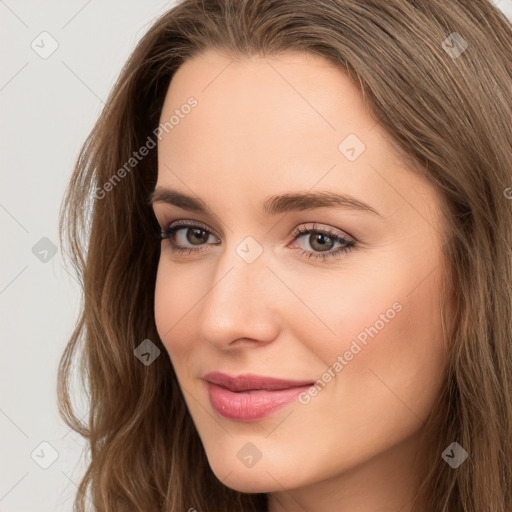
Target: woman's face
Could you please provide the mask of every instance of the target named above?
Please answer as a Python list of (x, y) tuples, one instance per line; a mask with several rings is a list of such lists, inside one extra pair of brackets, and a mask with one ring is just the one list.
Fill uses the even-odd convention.
[[(245, 492), (275, 492), (275, 496), (318, 496), (369, 501), (371, 493), (380, 494), (379, 503), (402, 501), (416, 481), (411, 467), (418, 435), (441, 389), (445, 351), (441, 327), (442, 240), (439, 198), (431, 184), (404, 166), (385, 132), (365, 110), (360, 93), (343, 72), (316, 56), (290, 52), (277, 58), (253, 58), (234, 62), (211, 50), (184, 63), (173, 77), (163, 108), (161, 124), (175, 116), (158, 144), (158, 189), (176, 192), (154, 196), (153, 209), (162, 229), (184, 220), (171, 237), (162, 241), (155, 293), (155, 310), (158, 333), (169, 354), (188, 407), (215, 475), (229, 487)], [(266, 379), (235, 379), (244, 374), (286, 380), (277, 392)], [(221, 372), (235, 378), (208, 384), (209, 372)], [(344, 196), (346, 200), (328, 198), (328, 194)]]

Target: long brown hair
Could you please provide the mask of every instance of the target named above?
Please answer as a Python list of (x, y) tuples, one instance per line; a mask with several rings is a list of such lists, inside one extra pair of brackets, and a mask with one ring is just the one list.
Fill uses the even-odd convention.
[[(70, 427), (88, 440), (91, 461), (76, 493), (75, 510), (85, 511), (90, 499), (99, 511), (182, 511), (217, 512), (266, 510), (266, 494), (243, 494), (226, 487), (214, 476), (178, 385), (168, 354), (156, 333), (153, 304), (155, 280), (160, 248), (155, 218), (146, 201), (157, 179), (157, 151), (152, 149), (134, 164), (133, 153), (156, 139), (159, 118), (171, 77), (186, 59), (213, 47), (234, 59), (299, 50), (322, 56), (345, 71), (359, 88), (370, 111), (414, 169), (428, 177), (442, 193), (448, 239), (443, 249), (450, 273), (445, 288), (456, 303), (455, 314), (449, 319), (449, 366), (443, 391), (425, 429), (432, 432), (430, 470), (424, 481), (429, 511), (511, 512), (512, 508), (512, 188), (512, 25), (488, 0), (184, 0), (158, 19), (140, 41), (121, 72), (104, 109), (81, 150), (61, 208), (60, 237), (66, 236), (69, 256), (84, 288), (81, 314), (60, 362), (58, 378), (59, 412)], [(79, 354), (81, 380), (87, 387), (90, 408), (87, 422), (81, 423), (71, 401), (72, 363)], [(454, 470), (440, 457), (444, 449), (456, 440), (469, 454), (468, 460)], [(162, 350), (160, 356), (147, 367), (133, 353), (146, 338)]]

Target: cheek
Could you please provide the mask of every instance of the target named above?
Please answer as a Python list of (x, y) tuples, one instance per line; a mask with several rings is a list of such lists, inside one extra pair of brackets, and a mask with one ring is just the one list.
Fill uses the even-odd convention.
[[(441, 324), (440, 291), (440, 273), (439, 268), (415, 288), (410, 284), (415, 282), (410, 275), (397, 275), (379, 280), (373, 278), (366, 287), (359, 283), (346, 283), (346, 295), (332, 300), (318, 300), (317, 308), (323, 303), (321, 316), (337, 335), (330, 335), (331, 342), (313, 337), (313, 329), (303, 335), (303, 339), (316, 339), (315, 346), (310, 345), (310, 350), (316, 353), (320, 361), (336, 375), (326, 387), (325, 400), (333, 400), (343, 405), (344, 415), (349, 410), (354, 418), (366, 418), (371, 421), (382, 421), (383, 417), (391, 417), (389, 411), (396, 411), (396, 424), (418, 423), (418, 417), (425, 420), (442, 386), (446, 353)], [(324, 379), (329, 379), (329, 375), (324, 374)]]
[[(369, 251), (358, 258), (347, 259), (347, 264), (336, 278), (310, 273), (295, 279), (293, 290), (299, 296), (305, 299), (309, 312), (296, 302), (294, 318), (296, 319), (293, 337), (307, 347), (312, 364), (320, 378), (330, 369), (336, 375), (319, 394), (330, 395), (330, 400), (340, 400), (358, 409), (360, 404), (378, 410), (379, 404), (394, 405), (403, 400), (422, 417), (426, 415), (441, 386), (446, 353), (441, 324), (441, 310), (440, 297), (442, 281), (442, 266), (434, 246), (426, 247), (415, 239), (405, 239), (399, 247), (380, 252), (377, 258)], [(297, 314), (303, 308), (305, 314)]]
[[(308, 400), (305, 396), (302, 407), (297, 410), (296, 427), (286, 431), (286, 438), (308, 445), (310, 452), (318, 454), (317, 462), (325, 465), (327, 459), (337, 470), (341, 464), (349, 466), (370, 457), (402, 441), (417, 432), (429, 414), (442, 386), (446, 350), (442, 335), (439, 299), (439, 273), (436, 271), (418, 287), (411, 286), (411, 275), (389, 276), (378, 283), (378, 279), (369, 280), (367, 285), (345, 280), (346, 295), (332, 294), (330, 300), (320, 299), (318, 294), (309, 304), (337, 334), (329, 334), (319, 322), (302, 321), (300, 339), (308, 345), (311, 364), (317, 371), (318, 392)], [(310, 436), (304, 441), (305, 432), (316, 433)], [(320, 336), (319, 332), (327, 332), (327, 336)]]

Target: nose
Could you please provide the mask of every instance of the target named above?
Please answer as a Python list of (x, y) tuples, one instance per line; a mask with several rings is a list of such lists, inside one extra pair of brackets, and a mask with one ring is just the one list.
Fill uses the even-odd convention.
[(255, 347), (265, 345), (271, 342), (277, 337), (279, 330), (277, 311), (278, 300), (271, 300), (279, 290), (278, 281), (266, 265), (267, 260), (262, 253), (256, 260), (249, 263), (240, 256), (234, 248), (229, 248), (219, 257), (205, 296), (201, 303), (198, 321), (199, 338), (221, 350), (229, 350), (242, 347)]

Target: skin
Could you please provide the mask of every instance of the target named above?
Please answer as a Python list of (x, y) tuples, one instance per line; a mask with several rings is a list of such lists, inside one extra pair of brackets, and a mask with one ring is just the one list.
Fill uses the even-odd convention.
[[(441, 329), (442, 221), (438, 192), (422, 177), (407, 168), (389, 137), (364, 108), (360, 93), (343, 72), (318, 56), (292, 52), (271, 58), (252, 57), (233, 61), (212, 49), (185, 62), (172, 79), (160, 119), (165, 121), (193, 95), (199, 104), (158, 142), (158, 187), (168, 187), (202, 199), (215, 214), (215, 218), (156, 201), (152, 206), (162, 228), (178, 220), (197, 221), (213, 232), (199, 247), (188, 240), (186, 227), (180, 231), (175, 243), (204, 251), (195, 255), (173, 253), (171, 241), (163, 239), (155, 289), (155, 318), (158, 332), (169, 354), (188, 407), (215, 475), (227, 486), (242, 492), (268, 492), (270, 512), (299, 510), (397, 512), (409, 511), (425, 468), (415, 464), (419, 435), (441, 389), (447, 357)], [(403, 308), (337, 373), (306, 405), (296, 402), (259, 421), (246, 423), (225, 419), (212, 408), (202, 376), (213, 369), (236, 375), (247, 372), (288, 379), (318, 380), (366, 327), (373, 326), (397, 301)], [(322, 190), (350, 194), (378, 211), (381, 215), (333, 206), (269, 216), (261, 211), (265, 198), (277, 194)], [(322, 252), (308, 234), (293, 242), (294, 229), (315, 224), (356, 241), (354, 249), (323, 261), (300, 254)], [(337, 147), (348, 134), (356, 134), (367, 148), (355, 161), (349, 161)], [(240, 257), (235, 248), (250, 235), (264, 251), (251, 264)], [(249, 441), (262, 453), (261, 459), (248, 469), (236, 454)], [(332, 253), (340, 244), (327, 246)]]

